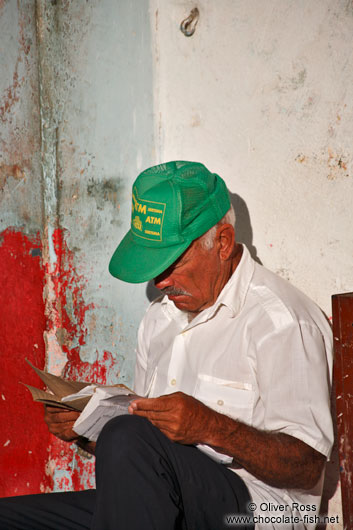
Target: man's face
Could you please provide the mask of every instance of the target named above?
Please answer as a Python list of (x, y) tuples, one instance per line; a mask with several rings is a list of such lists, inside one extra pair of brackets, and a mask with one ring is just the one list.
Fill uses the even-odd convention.
[(210, 250), (203, 248), (199, 240), (195, 240), (181, 256), (165, 271), (155, 278), (155, 286), (168, 296), (174, 303), (177, 308), (183, 311), (196, 314), (213, 304), (217, 298), (220, 291), (219, 286), (219, 273), (221, 264), (216, 245)]

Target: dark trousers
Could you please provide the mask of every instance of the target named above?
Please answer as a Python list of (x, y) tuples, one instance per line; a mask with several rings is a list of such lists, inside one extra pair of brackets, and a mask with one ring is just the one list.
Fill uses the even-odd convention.
[[(134, 416), (120, 416), (107, 423), (98, 440), (96, 450), (96, 475), (97, 489), (80, 492), (58, 493), (23, 496), (0, 499), (0, 530), (80, 530), (84, 529), (99, 530), (213, 530), (232, 528), (227, 524), (226, 515), (245, 514), (250, 497), (244, 482), (234, 473), (221, 464), (216, 463), (196, 448), (172, 442), (146, 419)], [(237, 528), (252, 529), (252, 525), (238, 525)]]

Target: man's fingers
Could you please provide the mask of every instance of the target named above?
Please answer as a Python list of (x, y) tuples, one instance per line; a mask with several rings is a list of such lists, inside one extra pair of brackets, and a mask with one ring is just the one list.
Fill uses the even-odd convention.
[(145, 417), (151, 421), (155, 421), (166, 422), (170, 423), (171, 422), (171, 418), (170, 413), (163, 411), (154, 411), (138, 410), (134, 410), (133, 414), (137, 416)]
[(59, 407), (45, 406), (44, 419), (47, 425), (50, 432), (61, 440), (69, 442), (76, 441), (79, 437), (73, 429), (74, 424), (79, 416), (80, 416), (80, 412), (71, 410), (64, 409)]
[(79, 416), (80, 415), (76, 415), (64, 416), (62, 414), (58, 413), (59, 414), (54, 414), (50, 416), (45, 416), (44, 418), (46, 422), (47, 423), (51, 423), (60, 424), (60, 423), (64, 424), (70, 422), (75, 423), (75, 422)]
[(75, 440), (79, 437), (77, 433), (74, 431), (68, 426), (63, 430), (59, 427), (55, 428), (55, 426), (50, 427), (50, 432), (65, 442), (71, 442)]
[(62, 423), (52, 423), (51, 426), (51, 431), (54, 433), (52, 434), (57, 434), (60, 432), (71, 432), (74, 424), (76, 422), (67, 422), (64, 427)]
[[(80, 412), (64, 410), (59, 408), (47, 407), (45, 411), (45, 421), (52, 423), (63, 423), (71, 421), (74, 423), (80, 414)], [(55, 410), (49, 410), (53, 408)]]
[(46, 411), (50, 413), (53, 412), (71, 412), (71, 410), (69, 409), (60, 407), (53, 405), (44, 404), (44, 407)]
[(165, 419), (162, 419), (158, 416), (152, 416), (143, 412), (144, 413), (138, 413), (134, 414), (137, 415), (141, 417), (145, 417), (156, 427), (162, 432), (170, 438), (173, 433), (174, 435), (174, 431), (171, 424), (169, 420)]
[(164, 434), (170, 439), (175, 441), (179, 439), (180, 435), (180, 425), (176, 418), (171, 417), (171, 415), (167, 412), (135, 411), (133, 414), (137, 416), (144, 417), (147, 419)]
[(164, 396), (156, 398), (146, 398), (138, 399), (132, 402), (130, 406), (133, 411), (169, 411), (173, 409), (171, 401), (167, 396)]
[(177, 441), (183, 443), (183, 438), (184, 438), (177, 430), (173, 429), (169, 422), (156, 420), (150, 420), (152, 424), (156, 427), (166, 436), (171, 440), (173, 441)]
[(68, 422), (64, 425), (63, 423), (53, 423), (49, 425), (49, 431), (56, 436), (65, 441), (72, 441), (77, 439), (78, 438), (78, 434), (74, 431), (73, 430), (74, 422)]
[(164, 409), (164, 405), (161, 402), (159, 398), (148, 398), (144, 399), (140, 399), (136, 400), (131, 403), (132, 410), (146, 411), (159, 410)]

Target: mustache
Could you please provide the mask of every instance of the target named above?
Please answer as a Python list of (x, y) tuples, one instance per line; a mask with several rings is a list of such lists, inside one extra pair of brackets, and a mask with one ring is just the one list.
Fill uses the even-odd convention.
[(181, 289), (180, 289), (173, 287), (167, 287), (163, 289), (161, 289), (161, 292), (165, 295), (169, 296), (169, 295), (173, 296), (184, 295), (190, 296), (190, 293)]

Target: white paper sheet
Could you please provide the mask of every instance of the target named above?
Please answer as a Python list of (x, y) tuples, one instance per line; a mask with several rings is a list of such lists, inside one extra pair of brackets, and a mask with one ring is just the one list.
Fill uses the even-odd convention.
[(86, 406), (81, 414), (74, 424), (73, 429), (76, 433), (92, 441), (96, 441), (100, 433), (104, 426), (111, 418), (128, 413), (128, 408), (131, 402), (139, 397), (133, 394), (127, 393), (126, 389), (118, 388), (101, 388), (97, 387), (89, 402)]

